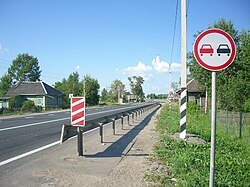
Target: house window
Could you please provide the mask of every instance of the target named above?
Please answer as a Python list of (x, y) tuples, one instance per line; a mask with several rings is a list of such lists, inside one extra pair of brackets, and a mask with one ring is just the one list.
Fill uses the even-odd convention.
[(38, 98), (37, 103), (38, 106), (42, 106), (42, 98)]

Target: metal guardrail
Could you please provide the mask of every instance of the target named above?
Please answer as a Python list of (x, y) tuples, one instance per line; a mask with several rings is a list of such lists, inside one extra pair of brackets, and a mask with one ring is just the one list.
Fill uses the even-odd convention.
[(86, 124), (84, 127), (76, 128), (75, 126), (67, 125), (63, 125), (62, 127), (61, 136), (60, 140), (61, 144), (65, 141), (71, 137), (75, 136), (77, 133), (78, 137), (78, 150), (79, 156), (83, 156), (83, 148), (82, 133), (95, 128), (99, 128), (100, 142), (103, 143), (103, 128), (106, 124), (111, 123), (112, 123), (113, 134), (115, 135), (116, 128), (115, 121), (119, 119), (121, 120), (122, 128), (123, 130), (124, 118), (127, 118), (128, 123), (128, 125), (132, 119), (133, 122), (134, 118), (142, 117), (140, 116), (145, 112), (158, 105), (161, 106), (161, 104), (157, 102), (152, 102), (154, 103), (143, 103), (123, 108), (112, 110), (105, 112), (103, 112), (97, 115), (86, 115)]

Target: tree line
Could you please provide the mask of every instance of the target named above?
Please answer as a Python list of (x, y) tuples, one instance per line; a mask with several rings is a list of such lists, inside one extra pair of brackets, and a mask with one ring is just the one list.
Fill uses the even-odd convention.
[[(55, 82), (52, 86), (66, 95), (64, 98), (64, 107), (69, 107), (70, 101), (69, 94), (73, 94), (75, 96), (84, 96), (86, 100), (87, 105), (98, 105), (100, 100), (103, 103), (109, 102), (116, 103), (120, 101), (127, 102), (127, 95), (132, 94), (136, 96), (136, 101), (144, 101), (145, 97), (142, 86), (145, 80), (140, 76), (136, 76), (130, 77), (128, 79), (130, 83), (131, 92), (126, 91), (125, 86), (121, 80), (115, 79), (111, 84), (109, 88), (104, 88), (99, 95), (100, 89), (100, 85), (97, 79), (94, 78), (89, 75), (85, 75), (81, 81), (77, 71), (70, 74), (68, 78), (64, 78), (60, 81)], [(28, 54), (24, 53), (25, 54), (18, 54), (16, 59), (13, 60), (12, 63), (5, 74), (0, 78), (0, 96), (4, 96), (10, 88), (12, 86), (21, 81), (29, 81), (33, 82), (39, 80), (41, 76), (42, 71), (40, 69), (38, 58)]]

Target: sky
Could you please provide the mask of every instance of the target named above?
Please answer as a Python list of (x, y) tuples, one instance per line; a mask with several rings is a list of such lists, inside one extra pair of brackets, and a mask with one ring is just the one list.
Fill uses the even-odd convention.
[[(0, 0), (0, 78), (4, 75), (18, 54), (26, 53), (38, 58), (41, 71), (41, 80), (51, 85), (77, 71), (82, 79), (85, 74), (97, 79), (101, 87), (109, 89), (113, 80), (118, 79), (125, 84), (128, 91), (130, 91), (128, 77), (134, 76), (142, 76), (145, 81), (143, 87), (145, 94), (155, 93), (160, 94), (169, 93), (169, 82), (178, 82), (181, 74), (181, 0), (66, 0)], [(250, 29), (250, 0), (211, 0), (207, 1), (197, 0), (187, 0), (187, 51), (193, 51), (194, 34), (207, 28), (220, 19), (232, 20), (237, 30)], [(171, 76), (169, 80), (169, 63), (171, 63)]]

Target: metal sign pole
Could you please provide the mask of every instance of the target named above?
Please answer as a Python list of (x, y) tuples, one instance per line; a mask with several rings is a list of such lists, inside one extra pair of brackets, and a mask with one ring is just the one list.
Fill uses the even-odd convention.
[(215, 158), (216, 140), (216, 72), (212, 72), (212, 100), (211, 117), (211, 140), (210, 157), (210, 187), (214, 187), (214, 178), (215, 162)]
[(78, 137), (78, 154), (79, 156), (83, 156), (83, 141), (82, 132), (80, 127), (77, 127), (77, 129), (78, 135), (77, 133)]

